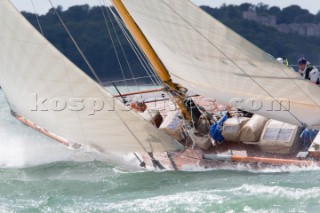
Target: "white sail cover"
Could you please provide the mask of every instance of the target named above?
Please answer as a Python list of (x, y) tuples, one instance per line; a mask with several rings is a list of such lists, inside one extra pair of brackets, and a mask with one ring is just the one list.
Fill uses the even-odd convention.
[(279, 63), (271, 56), (255, 46), (207, 14), (188, 0), (121, 0), (152, 46), (170, 73), (174, 80), (207, 97), (212, 97), (223, 103), (230, 104), (261, 115), (301, 126), (306, 124), (311, 127), (320, 128), (320, 91), (319, 87), (300, 78), (297, 73)]
[(72, 142), (97, 148), (101, 151), (120, 151), (124, 152), (139, 151), (163, 151), (175, 149), (171, 142), (171, 138), (141, 118), (133, 112), (126, 109), (100, 86), (81, 71), (34, 29), (31, 25), (14, 7), (8, 0), (0, 0), (0, 85), (4, 91), (11, 108), (16, 114), (22, 116), (48, 131)]

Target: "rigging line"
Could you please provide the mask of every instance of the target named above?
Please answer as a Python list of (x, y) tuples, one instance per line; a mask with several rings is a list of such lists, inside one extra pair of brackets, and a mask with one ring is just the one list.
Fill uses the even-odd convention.
[[(163, 160), (172, 159), (181, 154), (187, 149), (184, 145), (183, 148), (184, 149), (179, 150), (179, 152), (174, 151), (176, 152), (176, 153), (172, 155), (169, 156), (171, 157), (160, 157), (158, 156), (156, 160), (161, 160), (159, 161)], [(175, 142), (180, 144), (183, 145), (181, 143), (177, 142)], [(169, 152), (168, 150), (167, 152)]]
[[(293, 79), (291, 78), (293, 84), (297, 86), (302, 93), (311, 100), (311, 103), (312, 101), (315, 105), (319, 106), (319, 104), (314, 100), (313, 99), (310, 95), (306, 93), (304, 89), (298, 84), (297, 80), (304, 80), (305, 82), (305, 79), (301, 79), (297, 78)], [(289, 68), (284, 66), (285, 67), (281, 68), (282, 73), (284, 73), (288, 78), (286, 79), (290, 79), (290, 78), (286, 71), (284, 70)], [(292, 70), (295, 71), (293, 72), (299, 73), (299, 71)], [(273, 78), (271, 77), (264, 77), (267, 78)], [(254, 76), (254, 77), (258, 78), (255, 76)], [(287, 78), (282, 78), (285, 79)]]
[[(136, 135), (134, 133), (129, 126), (118, 112), (115, 111), (119, 118), (123, 124), (127, 129), (133, 137), (139, 144), (142, 149), (147, 153), (149, 153), (146, 148)], [(148, 144), (150, 149), (151, 149), (152, 152), (153, 150), (153, 148), (151, 143), (150, 142)], [(105, 19), (106, 22), (106, 19), (103, 11), (103, 15)], [(107, 28), (109, 33), (110, 32), (109, 29), (108, 25)], [(113, 41), (111, 35), (110, 37), (113, 43)], [(133, 113), (132, 111), (131, 113)], [(107, 25), (107, 22), (106, 23)]]
[(93, 74), (100, 85), (102, 84), (102, 82), (93, 68), (82, 51), (78, 45), (74, 38), (65, 24), (58, 12), (54, 6), (51, 0), (48, 0), (50, 3), (58, 18), (61, 23), (71, 39), (78, 51), (87, 65), (90, 70)]
[[(121, 50), (126, 62), (130, 72), (133, 78), (135, 77), (132, 69), (130, 64), (128, 60), (128, 58), (123, 48), (123, 46), (121, 42), (120, 41), (118, 34), (116, 32), (116, 37), (120, 46)], [(111, 16), (107, 9), (105, 8), (106, 11), (108, 15), (108, 17), (113, 27), (114, 31), (115, 33), (116, 31), (114, 24), (113, 24)], [(138, 87), (138, 85), (135, 79), (134, 78), (134, 82), (137, 87)], [(111, 10), (110, 6), (109, 9)], [(105, 1), (104, 2), (105, 4)], [(103, 9), (102, 10), (103, 12)]]
[[(176, 111), (178, 109), (181, 113), (181, 111), (178, 105), (177, 101), (174, 97), (181, 95), (177, 93), (176, 93), (174, 89), (170, 89), (172, 90), (170, 92), (166, 90), (164, 90), (173, 104), (175, 108)], [(167, 86), (170, 88), (170, 87), (168, 84)], [(176, 94), (171, 94), (174, 93)]]
[[(295, 79), (293, 82), (298, 88), (299, 86), (300, 91), (314, 103), (315, 105), (320, 106), (311, 96), (310, 98), (310, 95), (305, 92), (305, 91), (297, 82), (298, 79)], [(297, 71), (293, 70), (299, 74), (300, 77), (299, 69), (298, 71)], [(300, 80), (304, 80), (305, 82), (305, 79), (299, 79)], [(297, 66), (299, 66), (298, 64)], [(313, 66), (315, 66), (314, 64)], [(283, 68), (282, 70), (284, 70)]]
[(167, 94), (174, 105), (175, 107), (175, 109), (179, 109), (180, 111), (180, 109), (177, 102), (176, 98), (173, 97), (176, 97), (185, 98), (185, 97), (178, 93), (175, 89), (176, 88), (174, 88), (169, 85), (165, 84), (169, 89), (169, 90), (164, 89), (164, 90)]
[[(306, 93), (304, 89), (297, 83), (297, 80), (301, 80), (305, 81), (305, 79), (293, 79), (295, 80), (292, 79), (294, 84), (299, 88), (302, 93), (312, 101), (315, 105), (319, 106), (320, 105), (316, 103), (316, 100), (315, 102), (311, 96), (310, 98), (310, 95)], [(311, 83), (310, 81), (309, 83)]]
[[(123, 79), (126, 79), (122, 65), (120, 61), (120, 58), (116, 47), (115, 44), (114, 40), (113, 40), (111, 32), (103, 9), (103, 5), (101, 8), (100, 6), (103, 15), (107, 30), (111, 41), (113, 46), (114, 52), (116, 56), (121, 72)], [(124, 80), (125, 85), (128, 91), (130, 91), (126, 80)], [(111, 20), (110, 18), (110, 22), (112, 22)]]
[[(123, 28), (121, 24), (121, 22), (119, 22), (118, 18), (113, 12), (111, 8), (109, 8), (110, 13), (112, 14), (115, 20), (122, 32), (129, 43), (129, 44), (136, 55), (142, 66), (143, 66), (144, 70), (146, 70), (146, 67), (145, 66), (137, 54), (134, 48), (134, 47), (128, 38), (128, 36), (126, 32)], [(141, 89), (139, 88), (138, 88), (139, 90)], [(149, 76), (148, 72), (147, 73)]]
[[(153, 80), (156, 80), (158, 85), (160, 85), (162, 84), (159, 78), (152, 69), (152, 67), (148, 61), (147, 61), (145, 56), (143, 55), (142, 55), (141, 51), (137, 46), (136, 44), (127, 33), (127, 32), (121, 21), (119, 18), (117, 18), (116, 14), (113, 13), (117, 22), (129, 43), (136, 55), (141, 64), (149, 77), (154, 84), (156, 84), (157, 83)], [(155, 78), (152, 78), (153, 77)]]
[[(87, 139), (86, 134), (85, 136), (83, 129), (84, 131), (83, 125), (83, 121), (81, 121), (79, 113), (76, 113), (76, 116), (79, 122), (80, 126), (80, 127), (82, 130), (80, 133), (83, 138), (85, 138), (86, 141)], [(72, 37), (70, 33), (67, 29), (63, 22), (63, 21), (60, 16), (58, 12), (55, 8), (51, 1), (49, 0), (49, 1), (51, 5), (58, 17), (60, 21), (69, 34), (69, 35), (72, 39)], [(71, 76), (67, 75), (68, 80), (70, 83), (70, 77)], [(72, 88), (71, 91), (73, 95), (74, 93), (73, 89)], [(66, 66), (65, 62), (64, 61), (64, 66)], [(99, 80), (99, 78), (96, 79)]]
[[(150, 75), (144, 65), (141, 61), (139, 57), (135, 51), (134, 47), (128, 38), (127, 32), (124, 29), (121, 25), (121, 24), (122, 23), (117, 21), (117, 15), (116, 17), (114, 13), (112, 13), (112, 9), (109, 6), (109, 13), (108, 14), (110, 19), (110, 12), (114, 17), (114, 18), (119, 27), (125, 36), (132, 49), (135, 53), (137, 57), (144, 69), (146, 71), (149, 78), (155, 86), (156, 84), (152, 77), (155, 77)], [(131, 75), (134, 77), (134, 74), (128, 61), (127, 58), (126, 59), (127, 63), (128, 63), (128, 67), (130, 68)], [(137, 87), (138, 91), (141, 91), (141, 89), (138, 85), (137, 81), (134, 79), (138, 79), (136, 78), (133, 78), (135, 82)], [(126, 56), (124, 49), (123, 49), (118, 37), (117, 37), (122, 49), (123, 54)], [(113, 24), (114, 29), (115, 31), (115, 28)], [(142, 94), (141, 97), (142, 99)]]
[[(162, 84), (157, 74), (153, 71), (152, 72), (152, 67), (150, 67), (150, 64), (146, 61), (145, 56), (142, 55), (140, 50), (134, 45), (133, 41), (130, 41), (128, 35), (126, 35), (128, 41), (131, 47), (139, 61), (143, 68), (146, 72), (147, 75), (152, 82), (152, 83), (156, 85), (160, 85)], [(125, 31), (124, 29), (121, 30)]]
[(129, 78), (121, 80), (109, 81), (105, 81), (103, 82), (104, 86), (105, 84), (109, 84), (113, 82), (122, 82), (126, 80), (135, 80), (144, 79), (149, 77), (151, 76), (140, 76), (142, 77)]
[[(305, 79), (292, 79), (294, 84), (295, 84), (304, 95), (309, 98), (309, 100), (319, 107), (320, 107), (320, 105), (314, 100), (313, 99), (309, 94), (307, 94), (305, 90), (298, 84), (297, 80), (304, 80), (305, 82)], [(287, 73), (286, 71), (285, 73), (285, 69), (289, 69), (290, 67), (292, 68), (292, 66), (300, 66), (298, 65), (289, 65), (289, 67), (284, 66), (281, 70), (281, 72), (282, 70), (284, 74), (289, 77)], [(297, 71), (293, 69), (292, 70), (297, 73), (299, 73), (299, 70)], [(311, 65), (314, 66), (318, 66), (316, 65)]]
[[(280, 102), (274, 97), (253, 78), (241, 67), (231, 58), (218, 47), (208, 38), (204, 35), (194, 26), (189, 22), (181, 15), (177, 12), (169, 5), (163, 0), (161, 0), (163, 3), (165, 5), (170, 9), (178, 16), (187, 24), (192, 28), (200, 35), (210, 44), (214, 47), (223, 55), (228, 59), (246, 75), (257, 85), (263, 90), (275, 101), (282, 106), (281, 102)], [(287, 107), (283, 106), (291, 116), (295, 119), (303, 126), (305, 126), (305, 124), (298, 118), (287, 109), (285, 108)], [(196, 7), (194, 4), (189, 1), (192, 5)], [(199, 9), (198, 6), (197, 8)]]
[[(300, 65), (287, 65), (290, 67), (298, 67)], [(320, 67), (320, 65), (316, 65), (310, 64), (316, 67)]]
[(41, 34), (44, 36), (44, 33), (41, 26), (39, 19), (39, 17), (36, 10), (33, 0), (31, 0), (32, 5), (34, 10), (37, 22), (38, 23)]
[[(54, 7), (51, 1), (51, 0), (48, 1), (51, 3), (51, 4), (60, 21), (63, 25), (66, 30), (71, 38), (73, 39), (74, 43), (77, 47), (78, 48), (79, 48), (78, 50), (82, 53), (80, 49), (73, 38), (68, 30), (65, 25), (60, 16)], [(122, 122), (131, 133), (133, 136), (137, 141), (137, 142), (141, 144), (141, 143), (137, 137), (136, 137), (128, 126), (124, 121), (122, 117), (116, 112), (118, 116)], [(100, 79), (96, 76), (98, 81), (101, 83)], [(96, 75), (94, 71), (92, 68), (93, 73), (94, 74)], [(84, 58), (85, 59), (86, 59), (83, 54), (82, 54)], [(141, 145), (143, 149), (145, 148)], [(91, 66), (89, 67), (93, 68)], [(88, 65), (90, 65), (89, 63)]]
[[(304, 96), (308, 97), (311, 102), (312, 102), (316, 105), (319, 106), (316, 101), (315, 102), (311, 96), (310, 98), (310, 95), (305, 92), (304, 88), (299, 85), (298, 82), (299, 81), (305, 81), (305, 79), (293, 78), (289, 77), (288, 73), (284, 70), (288, 68), (283, 67), (285, 68), (281, 68), (282, 73), (283, 73), (288, 77), (279, 77), (263, 76), (257, 76), (251, 75), (252, 77), (257, 78), (262, 78), (267, 79), (265, 78), (274, 79), (281, 79), (292, 80), (292, 83), (298, 87), (300, 91), (304, 94)], [(246, 76), (246, 74), (245, 74), (241, 76)], [(241, 75), (240, 73), (239, 75)]]
[[(156, 76), (155, 80), (156, 80), (159, 85), (162, 85), (162, 82), (159, 77), (155, 72), (153, 69), (152, 65), (150, 63), (146, 58), (145, 54), (141, 51), (140, 47), (134, 42), (125, 29), (124, 25), (120, 18), (118, 18), (116, 14), (111, 10), (110, 10), (115, 18), (116, 21), (117, 19), (118, 24), (126, 37), (129, 43), (133, 49), (140, 62), (148, 74), (152, 76)], [(150, 79), (154, 82), (152, 78)]]
[[(121, 121), (126, 128), (130, 133), (134, 139), (138, 142), (142, 149), (147, 153), (149, 152), (147, 150), (141, 141), (139, 139), (134, 133), (129, 126), (118, 112), (115, 111)], [(148, 143), (149, 145), (150, 146), (150, 142)], [(151, 148), (152, 150), (152, 147), (150, 147)]]
[(140, 52), (139, 49), (135, 46), (138, 46), (132, 39), (128, 34), (128, 32), (124, 29), (126, 29), (125, 25), (122, 21), (111, 9), (110, 7), (109, 9), (110, 11), (117, 23), (120, 28), (125, 36), (127, 40), (133, 49), (137, 51), (135, 52), (138, 58), (139, 58), (140, 55), (141, 59), (146, 63), (144, 64), (149, 64), (146, 61), (145, 56), (144, 58), (141, 54), (141, 50)]

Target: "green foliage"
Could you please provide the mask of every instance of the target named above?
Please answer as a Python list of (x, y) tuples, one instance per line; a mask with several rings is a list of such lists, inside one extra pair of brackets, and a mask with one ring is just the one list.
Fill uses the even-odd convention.
[(278, 7), (274, 6), (269, 9), (269, 14), (271, 15), (275, 15), (277, 18), (281, 13), (281, 9)]
[[(115, 22), (111, 22), (109, 18), (110, 14), (105, 9), (106, 23), (100, 6), (91, 8), (87, 5), (80, 6), (74, 6), (65, 11), (60, 7), (56, 8), (82, 50), (101, 79), (105, 81), (122, 78), (123, 74), (127, 78), (146, 76), (147, 75), (137, 59), (125, 37)], [(282, 9), (275, 7), (270, 7), (264, 4), (254, 5), (246, 3), (239, 6), (231, 5), (224, 5), (220, 8), (212, 8), (205, 6), (202, 9), (265, 51), (276, 57), (288, 57), (290, 64), (295, 64), (298, 57), (304, 56), (314, 64), (320, 64), (320, 38), (304, 37), (294, 34), (284, 34), (280, 33), (274, 29), (260, 25), (255, 22), (242, 19), (242, 12), (251, 9), (255, 9), (259, 14), (268, 15), (275, 15), (279, 23), (307, 22), (316, 23), (320, 23), (320, 13), (313, 15), (298, 6), (292, 6)], [(93, 78), (92, 74), (58, 19), (54, 9), (50, 9), (47, 14), (38, 17), (45, 36), (49, 41), (72, 61)], [(39, 28), (35, 14), (23, 12), (23, 14), (38, 30)], [(122, 47), (128, 59), (128, 63), (135, 72), (135, 76), (132, 76), (128, 65), (121, 50)], [(120, 68), (118, 60), (115, 53), (116, 48), (122, 68)], [(110, 37), (108, 27), (111, 31), (112, 39)]]
[(228, 11), (238, 10), (237, 14), (244, 11), (248, 10), (248, 8), (255, 9), (257, 13), (267, 15), (274, 15), (277, 17), (282, 18), (280, 22), (291, 23), (303, 22), (303, 20), (308, 21), (311, 23), (316, 23), (320, 22), (320, 12), (316, 15), (311, 14), (306, 10), (302, 9), (298, 6), (290, 6), (282, 10), (277, 7), (269, 7), (266, 5), (261, 4), (256, 6), (254, 5), (250, 5), (246, 3), (236, 7), (232, 5), (228, 6), (225, 5), (219, 9), (217, 8), (202, 7), (202, 9), (245, 38), (268, 53), (276, 57), (284, 57), (288, 58), (290, 64), (294, 65), (297, 63), (297, 59), (301, 56), (305, 56), (312, 64), (320, 64), (320, 39), (316, 37), (307, 37), (294, 34), (286, 34), (278, 32), (276, 29), (264, 26), (252, 21), (245, 20), (241, 18), (233, 18), (228, 15)]
[(320, 22), (320, 11), (319, 11), (314, 18), (314, 21), (313, 22), (317, 24), (319, 24)]
[(277, 16), (278, 23), (281, 24), (283, 23), (286, 24), (294, 23), (296, 18), (299, 16), (303, 16), (309, 13), (308, 12), (307, 10), (303, 10), (299, 7), (301, 6), (294, 5), (283, 9), (281, 13)]
[[(93, 7), (91, 8), (87, 5), (83, 5), (79, 6), (74, 6), (65, 11), (62, 11), (62, 7), (58, 7), (58, 12), (82, 51), (102, 81), (111, 81), (112, 79), (123, 78), (122, 71), (119, 65), (121, 63), (125, 78), (146, 76), (144, 69), (135, 56), (132, 49), (118, 26), (113, 19), (109, 19), (111, 16), (109, 9), (104, 8), (106, 20), (104, 18), (101, 7)], [(50, 9), (47, 14), (38, 17), (45, 37), (60, 51), (65, 55), (81, 69), (94, 79), (94, 76), (83, 59), (57, 17), (54, 9)], [(39, 31), (39, 26), (37, 22), (35, 14), (23, 12), (23, 14)], [(135, 76), (132, 76), (121, 49), (121, 46), (128, 57), (128, 62), (130, 66), (135, 67)], [(119, 60), (117, 58), (115, 52), (115, 47), (118, 52)], [(111, 38), (109, 34), (108, 27), (112, 34)], [(114, 49), (112, 41), (116, 44)], [(122, 46), (118, 43), (120, 42)]]

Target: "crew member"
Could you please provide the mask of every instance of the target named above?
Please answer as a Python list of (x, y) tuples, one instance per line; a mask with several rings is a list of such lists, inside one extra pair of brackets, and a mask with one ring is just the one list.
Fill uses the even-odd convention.
[(298, 72), (306, 79), (310, 80), (312, 83), (319, 84), (319, 80), (320, 74), (319, 70), (303, 57), (300, 57), (298, 61), (299, 68)]
[(289, 67), (289, 63), (287, 58), (283, 57), (282, 59), (282, 57), (278, 57), (276, 60), (280, 62), (280, 63), (285, 65), (285, 66)]

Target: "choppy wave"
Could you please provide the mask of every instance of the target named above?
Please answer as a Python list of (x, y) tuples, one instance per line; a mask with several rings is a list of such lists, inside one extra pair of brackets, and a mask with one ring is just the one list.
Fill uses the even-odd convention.
[(137, 167), (138, 163), (133, 164), (135, 157), (129, 154), (125, 155), (116, 153), (108, 153), (100, 154), (92, 150), (87, 149), (85, 150), (77, 150), (69, 149), (65, 146), (24, 125), (11, 116), (10, 110), (2, 91), (0, 89), (0, 164), (0, 168), (20, 167), (20, 168), (66, 161), (78, 161), (83, 162), (99, 160), (122, 165), (128, 169), (138, 169)]
[[(319, 198), (319, 188), (312, 188), (303, 190), (285, 187), (270, 187), (262, 185), (247, 185), (229, 189), (225, 186), (226, 189), (217, 189), (205, 190), (207, 189), (194, 190), (186, 188), (184, 192), (177, 192), (167, 193), (160, 189), (157, 193), (161, 195), (150, 194), (145, 186), (135, 192), (124, 192), (113, 190), (111, 193), (104, 190), (98, 191), (97, 187), (89, 186), (85, 186), (84, 189), (91, 190), (97, 190), (96, 192), (81, 196), (81, 194), (68, 195), (68, 190), (65, 194), (57, 196), (53, 193), (44, 193), (38, 199), (30, 198), (19, 198), (14, 201), (3, 199), (0, 205), (0, 209), (4, 209), (9, 211), (22, 209), (16, 204), (18, 203), (26, 209), (36, 209), (46, 212), (56, 211), (71, 212), (231, 212), (229, 213), (239, 212), (316, 212)], [(172, 192), (179, 186), (172, 186)]]
[[(4, 168), (17, 167), (21, 168), (26, 167), (65, 161), (78, 161), (82, 162), (93, 161), (106, 161), (125, 168), (131, 171), (136, 170), (141, 170), (135, 157), (131, 154), (106, 153), (101, 154), (89, 149), (83, 150), (73, 150), (68, 148), (22, 124), (11, 116), (9, 107), (5, 99), (3, 92), (0, 89), (0, 168)], [(260, 169), (256, 167), (252, 168), (249, 164), (240, 164), (236, 166), (230, 164), (225, 164), (224, 166), (214, 169), (205, 169), (201, 167), (185, 167), (184, 170), (194, 172), (216, 170), (227, 170), (248, 171), (256, 173), (271, 173), (294, 172), (319, 170), (318, 166), (301, 167), (293, 166), (275, 166), (265, 167)]]
[[(101, 161), (83, 162), (72, 162), (60, 162), (19, 169), (12, 168), (0, 169), (0, 177), (1, 191), (3, 195), (0, 199), (0, 211), (11, 212), (29, 211), (56, 212), (192, 212), (316, 212), (319, 205), (320, 191), (318, 184), (319, 171), (288, 173), (257, 173), (223, 170), (196, 172), (130, 172)], [(13, 188), (19, 191), (12, 190)]]
[(245, 184), (241, 186), (233, 189), (229, 191), (231, 191), (235, 194), (241, 196), (264, 196), (267, 198), (271, 198), (276, 196), (278, 197), (285, 198), (291, 200), (297, 200), (303, 202), (304, 200), (313, 199), (319, 199), (320, 197), (320, 187), (313, 187), (305, 189), (303, 188), (298, 188), (298, 186), (294, 187), (271, 186), (261, 185), (255, 185)]
[(134, 155), (130, 154), (126, 155), (114, 153), (106, 153), (102, 155), (91, 150), (72, 150), (21, 124), (12, 117), (8, 106), (2, 93), (0, 92), (0, 181), (1, 187), (0, 212), (140, 212), (226, 212), (230, 213), (241, 212), (317, 212), (320, 205), (319, 167), (312, 167), (302, 168), (293, 166), (275, 167), (269, 167), (258, 170), (246, 164), (236, 166), (228, 165), (211, 170), (193, 167), (185, 168), (188, 172), (159, 172), (149, 171), (139, 172)]
[(112, 152), (106, 153), (99, 153), (87, 147), (85, 149), (77, 150), (69, 149), (65, 146), (24, 125), (11, 116), (9, 105), (6, 101), (3, 91), (0, 88), (0, 168), (21, 168), (46, 164), (57, 162), (74, 161), (78, 162), (99, 161), (105, 161), (122, 167), (130, 171), (142, 171), (136, 158), (132, 153), (125, 154)]

